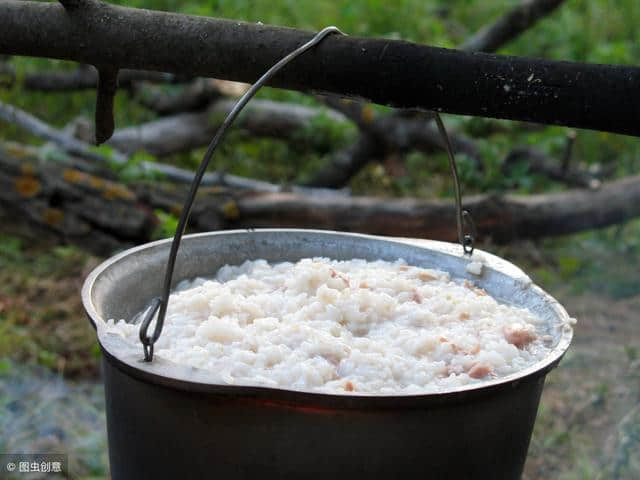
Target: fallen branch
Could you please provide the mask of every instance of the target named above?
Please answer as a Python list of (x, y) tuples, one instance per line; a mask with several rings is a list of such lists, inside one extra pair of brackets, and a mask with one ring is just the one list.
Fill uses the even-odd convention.
[[(239, 217), (231, 226), (320, 228), (399, 236), (406, 236), (454, 241), (457, 237), (453, 202), (448, 200), (386, 199), (370, 197), (355, 197), (314, 199), (292, 194), (250, 195), (238, 201)], [(481, 239), (504, 243), (523, 238), (536, 238), (569, 234), (616, 224), (640, 215), (640, 175), (602, 184), (599, 190), (575, 190), (559, 193), (535, 195), (479, 196), (464, 198), (464, 207), (472, 213)]]
[[(235, 100), (221, 100), (213, 104), (206, 112), (194, 113), (184, 113), (161, 118), (141, 125), (119, 129), (107, 143), (122, 152), (129, 153), (143, 150), (158, 156), (164, 156), (208, 145), (225, 116), (235, 104)], [(346, 120), (341, 115), (330, 110), (324, 111), (296, 104), (253, 99), (247, 106), (233, 127), (248, 130), (253, 135), (289, 139), (301, 129), (309, 127), (313, 119), (320, 115), (325, 115), (338, 122)]]
[[(404, 115), (401, 111), (390, 115), (386, 118), (377, 118), (373, 110), (364, 103), (341, 99), (334, 96), (324, 96), (319, 99), (335, 110), (340, 112), (356, 123), (363, 134), (385, 139), (378, 145), (386, 145), (387, 149), (394, 151), (407, 151), (413, 148), (424, 151), (431, 151), (435, 147), (444, 149), (444, 142), (435, 128), (428, 127), (431, 117), (427, 115), (423, 120), (424, 126), (414, 123), (409, 127), (401, 121)], [(492, 52), (519, 35), (561, 4), (565, 0), (527, 0), (510, 11), (494, 24), (483, 29), (462, 45), (459, 49), (471, 52), (475, 51)], [(358, 156), (353, 156), (351, 165), (340, 157), (331, 162), (308, 182), (309, 185), (335, 187), (344, 186), (362, 168), (369, 163)], [(483, 166), (476, 147), (471, 140), (450, 132), (449, 133), (454, 151), (464, 153), (476, 161), (476, 167), (482, 170)], [(389, 127), (401, 135), (394, 139)], [(379, 151), (370, 160), (384, 156)], [(411, 134), (402, 134), (403, 130), (410, 131)], [(394, 118), (400, 125), (393, 125)], [(405, 143), (399, 147), (393, 143)], [(370, 139), (369, 143), (374, 143), (376, 139)], [(410, 142), (416, 142), (415, 146)]]
[[(471, 53), (432, 47), (402, 41), (333, 35), (274, 77), (270, 85), (297, 90), (323, 92), (366, 99), (375, 103), (445, 112), (555, 124), (635, 135), (640, 135), (640, 67), (598, 65)], [(107, 61), (112, 67), (186, 73), (190, 75), (251, 82), (287, 53), (311, 37), (310, 33), (286, 28), (114, 6), (94, 0), (68, 14), (60, 4), (28, 1), (4, 0), (0, 5), (3, 27), (0, 31), (0, 53), (55, 58), (100, 65)]]
[[(346, 185), (352, 177), (372, 160), (381, 159), (389, 153), (405, 153), (413, 150), (431, 153), (437, 150), (444, 149), (444, 142), (437, 129), (429, 124), (422, 115), (407, 116), (407, 111), (398, 111), (391, 114), (376, 118), (373, 113), (362, 115), (367, 120), (361, 120), (361, 135), (354, 144), (333, 155), (327, 165), (315, 173), (306, 184), (310, 186), (336, 188)], [(448, 132), (454, 152), (466, 154), (475, 161), (476, 168), (482, 170), (482, 159), (479, 151), (472, 140), (454, 132)], [(351, 106), (347, 103), (342, 112), (349, 114), (350, 118), (358, 114), (359, 105)], [(361, 111), (366, 112), (366, 108)]]
[(142, 95), (139, 99), (139, 103), (161, 115), (170, 115), (183, 112), (204, 110), (214, 101), (220, 98), (222, 95), (214, 80), (210, 79), (198, 78), (188, 85), (178, 95), (168, 95), (164, 93), (151, 94), (147, 96)]
[[(62, 240), (74, 243), (100, 254), (110, 254), (114, 248), (148, 241), (154, 226), (158, 223), (153, 211), (158, 208), (178, 215), (186, 193), (186, 186), (144, 183), (125, 186), (69, 168), (59, 169), (26, 159), (16, 159), (0, 150), (0, 207), (6, 215), (15, 220), (26, 218), (35, 225), (53, 232)], [(193, 210), (190, 224), (193, 230), (251, 227), (302, 227), (354, 231), (366, 233), (439, 239), (452, 241), (456, 238), (455, 211), (452, 200), (387, 199), (368, 197), (341, 197), (333, 194), (321, 197), (292, 193), (252, 193), (217, 187), (202, 189)], [(599, 190), (578, 190), (542, 195), (518, 196), (479, 196), (466, 198), (464, 203), (476, 222), (480, 239), (507, 242), (517, 239), (560, 235), (612, 225), (640, 215), (640, 175), (604, 184)]]
[[(31, 115), (15, 107), (0, 102), (0, 119), (18, 126), (41, 138), (45, 139), (57, 145), (64, 151), (79, 158), (95, 162), (99, 165), (105, 167), (111, 162), (117, 165), (125, 165), (129, 158), (117, 150), (113, 150), (110, 159), (92, 150), (90, 145), (48, 125)], [(219, 172), (211, 172), (205, 174), (202, 180), (202, 186), (212, 186), (216, 185), (256, 191), (272, 192), (291, 191), (313, 196), (338, 195), (348, 195), (348, 190), (337, 191), (332, 189), (314, 188), (295, 185), (278, 185), (267, 182)], [(194, 176), (194, 172), (165, 164), (147, 161), (142, 161), (138, 165), (142, 170), (151, 173), (160, 173), (166, 180), (190, 184)], [(87, 163), (81, 162), (79, 166), (84, 167)], [(96, 167), (90, 166), (91, 170)]]
[(503, 163), (503, 170), (506, 174), (512, 169), (519, 160), (525, 161), (527, 166), (527, 172), (541, 174), (553, 180), (561, 182), (571, 186), (585, 188), (595, 189), (599, 188), (602, 182), (597, 177), (586, 171), (575, 168), (565, 168), (563, 163), (554, 161), (541, 152), (531, 147), (521, 147), (515, 149), (507, 155)]
[[(28, 74), (23, 78), (21, 86), (27, 90), (51, 92), (57, 92), (79, 90), (96, 89), (98, 81), (98, 73), (94, 66), (87, 65), (70, 72), (41, 72)], [(129, 87), (136, 82), (169, 83), (179, 83), (185, 81), (186, 77), (168, 73), (148, 71), (123, 69), (118, 72), (118, 87), (123, 88)]]
[(384, 153), (384, 148), (373, 135), (360, 134), (354, 142), (346, 147), (331, 154), (328, 164), (314, 173), (304, 184), (310, 187), (337, 188), (344, 187), (349, 181), (354, 176), (365, 166), (372, 161), (377, 160), (381, 160)]
[(479, 31), (460, 46), (460, 50), (471, 51), (494, 52), (507, 43), (528, 29), (544, 17), (551, 13), (565, 1), (563, 0), (524, 0), (521, 4), (515, 7), (508, 12), (495, 23), (484, 28)]
[[(34, 135), (58, 145), (63, 151), (87, 160), (99, 162), (106, 164), (105, 158), (101, 155), (91, 150), (91, 146), (85, 142), (80, 141), (52, 127), (26, 112), (16, 107), (0, 102), (0, 118), (8, 123), (16, 125)], [(126, 158), (117, 152), (114, 152), (114, 161), (122, 163), (126, 162)]]

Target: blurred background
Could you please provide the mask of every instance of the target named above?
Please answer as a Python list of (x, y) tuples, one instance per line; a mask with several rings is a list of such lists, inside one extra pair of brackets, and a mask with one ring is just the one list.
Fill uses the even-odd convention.
[[(168, 177), (161, 165), (171, 165), (187, 172), (195, 168), (232, 99), (244, 93), (246, 86), (230, 82), (131, 71), (122, 74), (115, 102), (116, 131), (112, 140), (99, 147), (89, 147), (93, 132), (96, 75), (92, 67), (47, 59), (0, 57), (0, 113), (14, 107), (25, 115), (20, 123), (0, 116), (0, 176), (6, 185), (15, 185), (16, 194), (0, 196), (0, 452), (66, 452), (77, 478), (108, 478), (108, 461), (98, 345), (81, 309), (79, 290), (85, 275), (103, 259), (127, 246), (173, 235), (185, 189)], [(578, 321), (573, 344), (559, 368), (548, 376), (523, 479), (640, 479), (640, 220), (633, 219), (601, 228), (562, 236), (555, 230), (482, 237), (479, 247), (511, 260), (560, 301)], [(254, 203), (269, 204), (268, 189), (306, 185), (308, 195), (326, 195), (325, 188), (339, 188), (330, 195), (364, 195), (379, 198), (452, 199), (453, 189), (446, 156), (437, 141), (415, 145), (393, 138), (382, 148), (371, 142), (367, 125), (377, 122), (429, 122), (428, 114), (405, 112), (265, 87), (230, 135), (209, 169), (227, 177), (226, 185), (211, 185), (203, 190), (203, 208), (194, 212), (193, 231), (265, 224)], [(537, 195), (541, 200), (565, 191), (596, 191), (604, 185), (640, 173), (640, 140), (607, 133), (500, 120), (443, 115), (454, 141), (465, 195)], [(296, 27), (314, 31), (332, 24), (353, 35), (401, 39), (437, 46), (474, 50), (473, 36), (523, 4), (518, 0), (372, 0), (326, 1), (198, 0), (120, 0), (111, 3)], [(489, 49), (501, 54), (598, 63), (640, 64), (640, 2), (634, 0), (562, 0), (519, 35)], [(281, 224), (296, 225), (295, 215), (283, 209), (277, 216)], [(69, 148), (69, 139), (81, 142), (81, 153)]]

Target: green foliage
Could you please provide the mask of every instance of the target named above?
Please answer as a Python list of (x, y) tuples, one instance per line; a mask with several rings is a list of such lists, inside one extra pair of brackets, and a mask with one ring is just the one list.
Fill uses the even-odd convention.
[(320, 155), (326, 155), (345, 145), (356, 137), (356, 128), (353, 124), (345, 122), (336, 122), (324, 112), (322, 112), (311, 120), (309, 125), (294, 132), (292, 140), (292, 148), (299, 152), (306, 151), (316, 152)]
[(156, 209), (154, 213), (159, 222), (158, 224), (152, 233), (151, 237), (155, 240), (162, 239), (174, 236), (178, 226), (179, 218), (176, 216), (166, 212), (162, 210)]
[(639, 348), (633, 345), (625, 345), (623, 348), (626, 355), (629, 361), (629, 362), (633, 362), (637, 359), (639, 355)]
[(6, 266), (9, 262), (13, 263), (18, 262), (23, 259), (22, 241), (18, 238), (0, 233), (0, 251), (3, 253), (0, 256), (0, 266)]
[(145, 162), (155, 162), (158, 160), (152, 155), (142, 151), (137, 152), (127, 158), (126, 162), (122, 163), (118, 162), (113, 159), (113, 154), (114, 150), (105, 144), (95, 148), (98, 152), (106, 156), (109, 160), (109, 167), (117, 174), (117, 178), (124, 183), (139, 180), (147, 180), (151, 181), (164, 179), (164, 174), (145, 165)]
[[(542, 242), (541, 248), (552, 253), (553, 263), (534, 268), (532, 272), (535, 281), (549, 289), (567, 288), (574, 294), (580, 294), (588, 291), (620, 299), (640, 294), (640, 284), (635, 281), (640, 270), (640, 220), (634, 220), (622, 225), (600, 230), (588, 231), (575, 235), (554, 239), (547, 239)], [(613, 264), (617, 268), (610, 268)]]
[[(73, 301), (79, 303), (77, 281), (83, 274), (83, 266), (88, 256), (73, 246), (49, 246), (44, 253), (36, 247), (15, 236), (0, 234), (0, 358), (14, 360), (26, 364), (35, 364), (53, 369), (66, 365), (65, 369), (76, 372), (88, 370), (85, 349), (95, 341), (82, 316), (78, 314), (76, 323), (69, 313), (71, 306), (60, 295), (60, 291), (67, 289), (73, 292)], [(0, 372), (8, 366), (3, 363), (0, 367)], [(69, 278), (73, 278), (73, 283), (69, 284)]]

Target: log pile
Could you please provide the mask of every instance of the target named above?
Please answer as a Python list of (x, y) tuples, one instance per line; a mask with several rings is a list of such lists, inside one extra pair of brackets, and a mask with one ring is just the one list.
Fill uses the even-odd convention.
[[(175, 215), (179, 215), (186, 193), (186, 185), (140, 182), (126, 185), (89, 174), (77, 169), (45, 164), (16, 148), (0, 150), (0, 207), (6, 214), (26, 219), (34, 225), (51, 231), (63, 241), (75, 244), (99, 254), (107, 255), (120, 248), (149, 241), (159, 222), (155, 212), (159, 209)], [(456, 241), (454, 206), (451, 200), (400, 199), (286, 192), (262, 192), (223, 186), (203, 187), (193, 209), (190, 224), (191, 231), (263, 227), (293, 227), (326, 229)], [(606, 183), (597, 190), (576, 189), (560, 193), (521, 196), (513, 195), (498, 196), (486, 195), (467, 198), (464, 203), (476, 222), (480, 239), (500, 243), (517, 239), (561, 235), (615, 224), (640, 215), (640, 175)]]
[[(205, 146), (234, 102), (221, 81), (199, 75), (250, 81), (274, 60), (309, 36), (295, 30), (115, 7), (96, 0), (66, 0), (61, 5), (8, 0), (0, 5), (0, 16), (10, 19), (0, 31), (0, 53), (41, 55), (96, 64), (96, 68), (85, 65), (70, 73), (32, 72), (24, 77), (22, 88), (45, 91), (97, 88), (96, 127), (56, 129), (21, 109), (0, 102), (0, 118), (46, 140), (64, 153), (62, 164), (43, 160), (39, 150), (17, 145), (0, 146), (0, 213), (10, 219), (22, 219), (68, 242), (102, 255), (154, 238), (161, 222), (158, 211), (179, 215), (193, 172), (159, 162), (143, 161), (139, 166), (143, 171), (161, 174), (162, 181), (120, 182), (109, 164), (126, 165), (131, 154), (141, 150), (160, 157)], [(336, 122), (353, 122), (359, 131), (353, 143), (331, 153), (327, 162), (303, 185), (282, 185), (216, 172), (207, 173), (189, 223), (192, 231), (237, 228), (274, 227), (303, 227), (455, 241), (456, 237), (454, 206), (450, 200), (408, 198), (396, 199), (351, 196), (343, 187), (366, 165), (376, 160), (402, 171), (403, 154), (418, 150), (428, 155), (442, 150), (444, 144), (428, 113), (413, 107), (588, 127), (638, 135), (639, 68), (537, 61), (471, 53), (476, 51), (493, 52), (559, 6), (563, 0), (527, 0), (468, 40), (456, 51), (387, 40), (332, 38), (278, 76), (273, 85), (303, 90), (312, 89), (412, 108), (380, 115), (365, 103), (329, 95), (313, 95), (325, 108), (254, 99), (235, 125), (251, 134), (292, 141), (321, 114)], [(640, 176), (601, 183), (604, 178), (577, 166), (571, 155), (576, 132), (568, 130), (565, 156), (557, 160), (530, 146), (514, 148), (503, 160), (504, 173), (524, 161), (530, 173), (539, 173), (573, 188), (564, 192), (524, 196), (491, 194), (465, 198), (464, 203), (476, 222), (480, 240), (499, 242), (566, 234), (615, 224), (640, 215)], [(130, 88), (136, 100), (159, 115), (157, 120), (139, 125), (114, 129), (111, 109), (117, 87)], [(473, 139), (453, 130), (450, 134), (454, 150), (469, 157), (482, 170), (484, 157)], [(130, 41), (126, 50), (118, 46), (137, 31), (129, 25), (160, 30), (166, 38), (153, 44)], [(214, 32), (216, 41), (185, 52), (162, 48), (163, 41), (177, 44), (203, 38)], [(152, 96), (138, 93), (156, 83), (183, 83), (178, 95), (168, 96), (151, 88)], [(90, 148), (95, 138), (114, 148), (110, 159)], [(367, 73), (383, 71), (390, 64), (396, 72), (411, 72), (412, 77), (372, 76)], [(96, 37), (95, 49), (81, 48), (74, 39)], [(117, 15), (123, 22), (97, 27), (95, 21)], [(261, 49), (260, 61), (243, 62), (259, 42)], [(27, 27), (46, 16), (47, 22), (38, 32)], [(317, 70), (330, 60), (340, 73)], [(478, 79), (473, 89), (465, 82), (471, 77)], [(231, 42), (241, 32), (245, 43)], [(451, 69), (434, 68), (436, 64), (452, 65)], [(56, 41), (47, 42), (55, 29)], [(477, 102), (491, 98), (489, 106)]]

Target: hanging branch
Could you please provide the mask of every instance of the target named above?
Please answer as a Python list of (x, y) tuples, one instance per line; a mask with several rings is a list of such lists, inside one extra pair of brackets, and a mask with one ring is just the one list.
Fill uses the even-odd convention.
[(569, 170), (571, 160), (573, 151), (573, 148), (577, 135), (575, 130), (569, 130), (566, 135), (566, 141), (564, 154), (562, 160), (562, 173), (566, 174)]
[(95, 139), (97, 146), (107, 140), (112, 136), (115, 125), (113, 114), (114, 98), (117, 91), (117, 86), (118, 70), (112, 68), (104, 67), (99, 69), (99, 74), (95, 115)]
[(88, 0), (59, 0), (59, 2), (63, 5), (65, 9), (72, 10), (76, 9), (85, 5), (90, 1)]
[[(298, 59), (271, 80), (272, 86), (297, 90), (322, 92), (354, 97), (402, 108), (435, 110), (444, 112), (555, 124), (635, 135), (640, 135), (640, 67), (599, 65), (463, 52), (395, 40), (333, 35), (307, 55)], [(3, 26), (0, 30), (0, 53), (65, 59), (90, 64), (109, 64), (115, 67), (172, 72), (240, 81), (251, 82), (283, 56), (311, 37), (310, 33), (288, 28), (114, 6), (96, 0), (70, 14), (59, 4), (28, 1), (4, 0), (0, 5)]]

